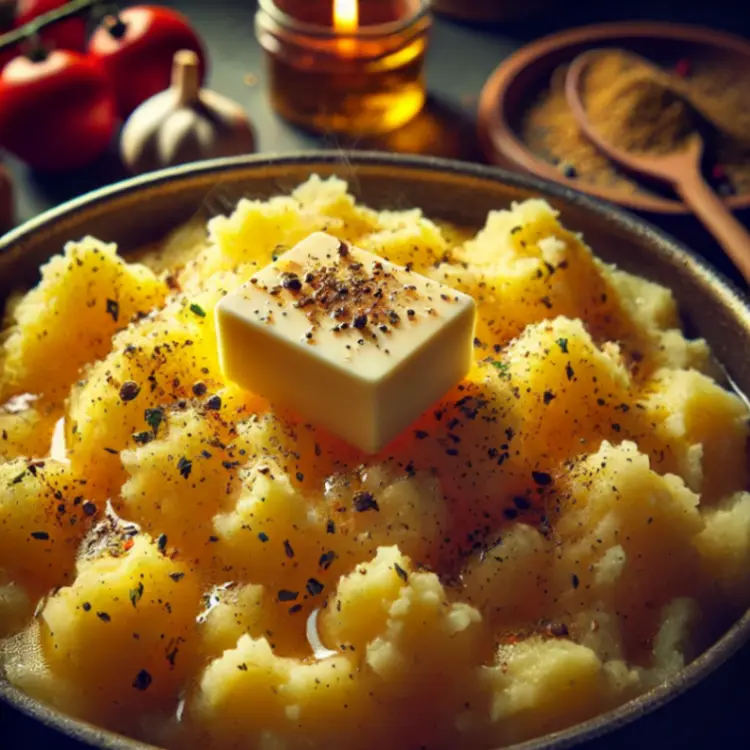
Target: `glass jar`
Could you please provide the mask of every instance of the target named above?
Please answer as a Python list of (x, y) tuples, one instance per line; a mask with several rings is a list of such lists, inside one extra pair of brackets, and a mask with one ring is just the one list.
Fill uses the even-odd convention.
[(266, 53), (269, 94), (273, 108), (288, 121), (311, 130), (356, 136), (375, 135), (391, 131), (407, 123), (422, 110), (426, 98), (424, 64), (431, 24), (427, 0), (359, 0), (359, 24), (350, 29), (337, 28), (334, 19), (334, 1), (326, 2), (303, 0), (260, 0), (256, 20), (256, 36)]

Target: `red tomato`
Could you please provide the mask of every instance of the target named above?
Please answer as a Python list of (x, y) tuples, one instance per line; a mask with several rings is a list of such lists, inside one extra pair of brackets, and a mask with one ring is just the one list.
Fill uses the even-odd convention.
[[(75, 17), (52, 25), (41, 32), (40, 37), (44, 45), (56, 49), (65, 49), (84, 52), (86, 43), (86, 23), (83, 17)], [(66, 4), (66, 0), (16, 0), (16, 11), (15, 28), (19, 27), (41, 15), (56, 9)]]
[(42, 61), (34, 61), (24, 56), (15, 57), (0, 73), (0, 145), (30, 165), (40, 170), (57, 171), (83, 166), (104, 152), (111, 140), (116, 124), (116, 104), (108, 77), (97, 62), (79, 53), (65, 50), (54, 50)]
[[(41, 15), (56, 9), (65, 4), (66, 0), (16, 0), (16, 2), (2, 7), (8, 11), (0, 14), (0, 33), (19, 28)], [(79, 16), (53, 25), (42, 31), (40, 35), (43, 45), (51, 48), (68, 49), (76, 51), (84, 51), (86, 43), (86, 21)], [(0, 69), (21, 52), (17, 46), (0, 53)]]
[(114, 84), (120, 114), (124, 119), (142, 102), (169, 87), (174, 54), (181, 49), (196, 51), (200, 61), (201, 81), (205, 75), (206, 63), (205, 55), (201, 41), (184, 16), (170, 9), (153, 6), (136, 6), (122, 11), (117, 19), (106, 19), (95, 31), (89, 41), (88, 50), (90, 55), (99, 60), (110, 76)]

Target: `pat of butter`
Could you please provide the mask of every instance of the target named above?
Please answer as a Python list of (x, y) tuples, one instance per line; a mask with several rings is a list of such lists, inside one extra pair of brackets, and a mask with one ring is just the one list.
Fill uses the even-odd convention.
[(475, 306), (473, 298), (359, 249), (352, 247), (325, 233), (314, 233), (257, 274), (249, 282), (217, 303), (216, 314), (220, 360), (225, 376), (242, 387), (299, 413), (303, 418), (330, 431), (366, 452), (375, 454), (468, 373), (472, 359)]

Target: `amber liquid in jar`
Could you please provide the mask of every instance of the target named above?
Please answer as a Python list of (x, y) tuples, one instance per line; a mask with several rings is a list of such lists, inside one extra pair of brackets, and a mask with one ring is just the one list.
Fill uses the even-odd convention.
[[(272, 106), (285, 120), (315, 131), (356, 135), (376, 135), (394, 130), (410, 121), (422, 110), (426, 99), (424, 67), (430, 18), (422, 10), (424, 3), (412, 2), (405, 5), (417, 9), (418, 13), (405, 19), (363, 26), (350, 35), (337, 35), (329, 16), (327, 27), (317, 26), (322, 19), (308, 12), (314, 20), (293, 25), (285, 18), (291, 28), (286, 29), (276, 19), (263, 16), (263, 2), (257, 19), (258, 37), (267, 52), (269, 89)], [(381, 12), (387, 9), (388, 2), (376, 4)], [(327, 33), (316, 32), (318, 28), (328, 28)], [(363, 3), (361, 11), (369, 7), (370, 3)]]

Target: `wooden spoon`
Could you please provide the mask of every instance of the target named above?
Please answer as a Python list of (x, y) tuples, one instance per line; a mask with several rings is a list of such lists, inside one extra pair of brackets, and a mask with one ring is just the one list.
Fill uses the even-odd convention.
[[(571, 64), (566, 74), (565, 91), (567, 101), (582, 132), (599, 150), (615, 162), (629, 170), (669, 183), (682, 198), (721, 246), (745, 279), (750, 285), (750, 234), (732, 214), (722, 201), (705, 181), (701, 173), (701, 160), (703, 152), (703, 141), (698, 131), (688, 136), (684, 147), (666, 154), (634, 153), (616, 147), (602, 137), (589, 119), (582, 98), (582, 86), (586, 72), (596, 57), (602, 54), (603, 50), (590, 50), (578, 56)], [(658, 75), (663, 72), (646, 62), (641, 61)]]

